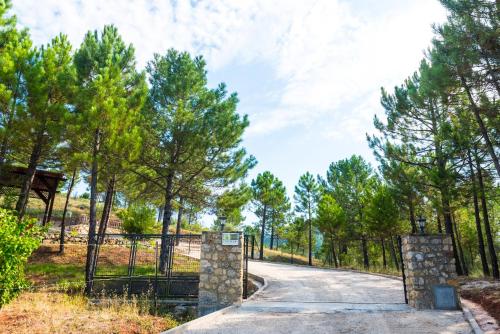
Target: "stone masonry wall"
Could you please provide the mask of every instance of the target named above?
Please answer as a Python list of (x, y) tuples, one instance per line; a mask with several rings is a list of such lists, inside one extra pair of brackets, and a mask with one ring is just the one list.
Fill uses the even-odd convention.
[(402, 238), (402, 246), (403, 258), (405, 269), (409, 305), (417, 309), (434, 309), (434, 299), (432, 290), (432, 286), (438, 284), (445, 284), (456, 278), (455, 264), (453, 254), (451, 237), (448, 235), (409, 235)]
[(204, 315), (233, 304), (238, 304), (242, 302), (243, 264), (243, 244), (241, 233), (238, 246), (222, 246), (222, 232), (203, 232), (202, 237), (200, 271), (199, 296), (198, 311), (200, 316)]

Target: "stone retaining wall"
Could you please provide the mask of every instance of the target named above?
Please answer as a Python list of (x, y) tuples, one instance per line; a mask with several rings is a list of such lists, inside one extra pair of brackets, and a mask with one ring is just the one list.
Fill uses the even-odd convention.
[[(84, 234), (79, 234), (75, 235), (70, 232), (65, 232), (65, 244), (87, 244), (88, 239), (88, 235)], [(54, 244), (58, 244), (60, 241), (60, 233), (49, 233), (43, 238), (43, 243)], [(115, 245), (119, 245), (130, 244), (129, 240), (122, 238), (104, 238), (104, 244)]]
[(242, 302), (243, 264), (243, 244), (242, 235), (239, 236), (239, 242), (237, 246), (222, 246), (222, 232), (203, 232), (202, 237), (200, 269), (199, 298), (198, 314), (202, 316), (233, 304), (238, 304)]
[(402, 237), (402, 248), (406, 277), (406, 281), (409, 305), (418, 309), (435, 309), (434, 296), (432, 290), (433, 286), (439, 284), (446, 284), (455, 279), (456, 275), (451, 237), (448, 235), (410, 235)]

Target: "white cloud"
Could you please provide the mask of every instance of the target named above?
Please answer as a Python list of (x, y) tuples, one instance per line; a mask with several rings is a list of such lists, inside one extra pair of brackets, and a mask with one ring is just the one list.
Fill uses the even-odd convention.
[[(278, 80), (285, 84), (274, 94), (279, 94), (273, 107), (260, 113), (250, 113), (252, 125), (248, 133), (255, 135), (299, 124), (311, 125), (322, 119), (336, 119), (329, 132), (332, 137), (365, 128), (370, 122), (364, 114), (378, 108), (378, 99), (373, 98), (381, 85), (395, 85), (415, 69), (431, 37), (431, 23), (442, 20), (445, 14), (436, 0), (407, 1), (403, 6), (399, 0), (393, 0), (394, 6), (377, 16), (356, 12), (352, 1), (328, 0), (307, 1), (295, 0), (245, 0), (177, 1), (155, 0), (14, 0), (14, 10), (21, 24), (30, 28), (34, 41), (39, 44), (46, 42), (62, 30), (77, 47), (88, 29), (101, 29), (104, 24), (114, 23), (126, 41), (135, 44), (139, 66), (144, 66), (154, 53), (161, 53), (170, 47), (203, 54), (207, 60), (210, 70), (215, 71), (231, 64), (268, 63), (274, 71), (262, 80)], [(363, 113), (350, 112), (344, 108), (354, 105), (355, 109), (363, 108)], [(359, 100), (370, 95), (370, 105)], [(348, 113), (349, 119), (341, 120), (341, 112)]]

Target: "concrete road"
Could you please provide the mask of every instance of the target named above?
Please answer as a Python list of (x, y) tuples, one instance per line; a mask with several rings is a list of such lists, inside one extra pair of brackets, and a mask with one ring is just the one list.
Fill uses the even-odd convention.
[(331, 333), (438, 333), (442, 334), (455, 333), (473, 333), (460, 311), (414, 311), (404, 303), (402, 282), (398, 280), (367, 274), (259, 262), (250, 262), (249, 271), (266, 279), (267, 286), (242, 305), (214, 315), (198, 319), (181, 327), (176, 333), (199, 334), (260, 334), (281, 333), (285, 334), (300, 333), (314, 334)]

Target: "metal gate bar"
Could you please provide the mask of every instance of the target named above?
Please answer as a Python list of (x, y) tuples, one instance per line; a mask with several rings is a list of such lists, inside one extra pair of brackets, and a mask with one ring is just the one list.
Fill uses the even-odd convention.
[(248, 295), (248, 269), (249, 241), (249, 235), (244, 235), (244, 246), (243, 250), (244, 254), (243, 269), (243, 299), (247, 299)]
[(401, 236), (399, 236), (397, 237), (399, 252), (401, 263), (401, 267), (403, 283), (404, 293), (405, 303), (408, 304), (407, 289), (406, 284), (406, 280), (405, 269), (402, 251), (402, 245)]
[[(169, 235), (165, 237), (155, 234), (100, 234), (95, 257), (92, 261), (94, 265), (91, 280), (94, 289), (93, 293), (98, 293), (106, 291), (112, 293), (123, 293), (128, 295), (145, 293), (153, 295), (155, 305), (158, 299), (171, 298), (196, 298), (198, 293), (201, 241), (201, 235)], [(159, 271), (160, 254), (159, 245), (163, 239), (167, 246), (166, 272), (163, 273)]]

